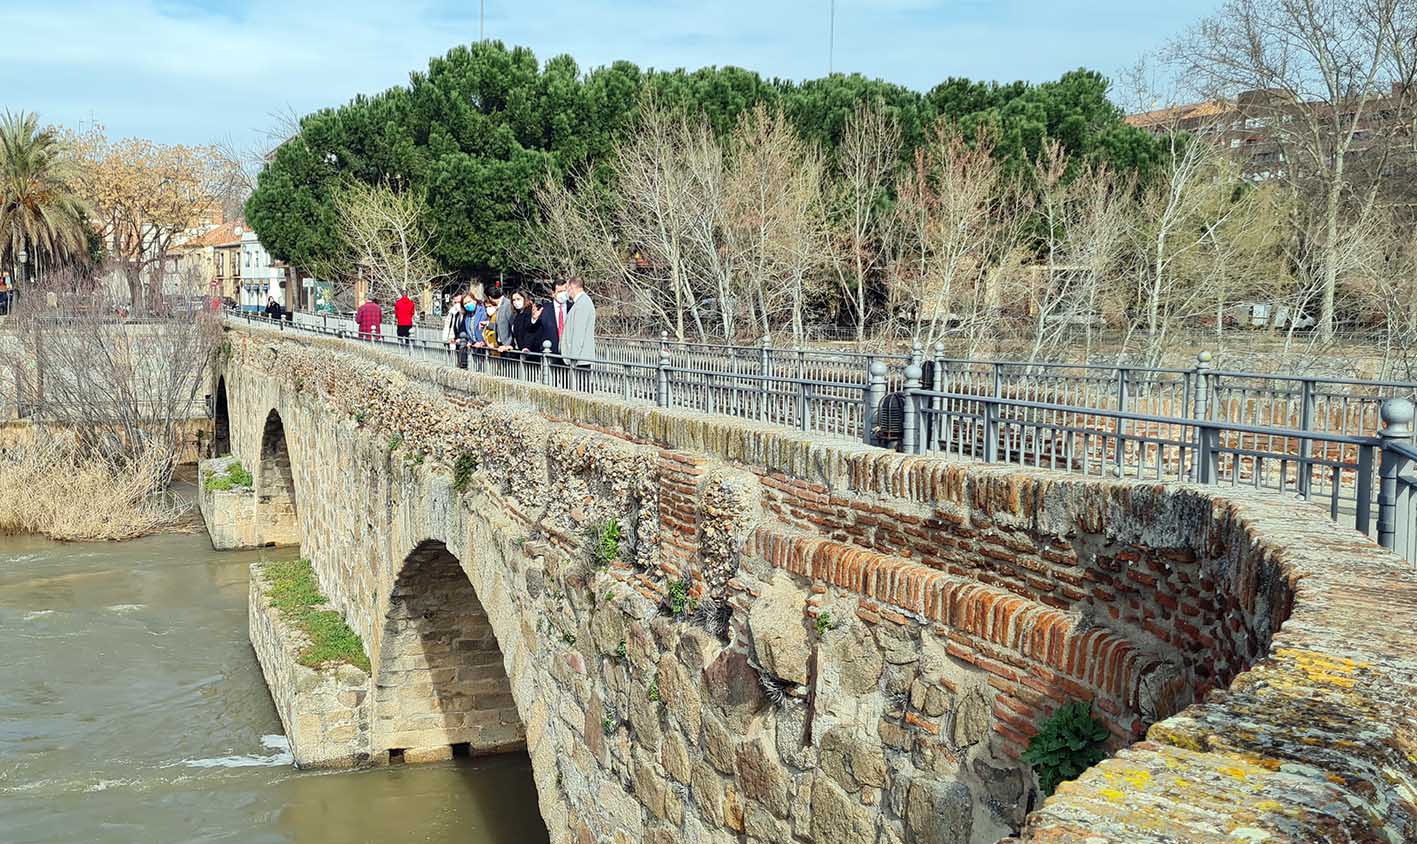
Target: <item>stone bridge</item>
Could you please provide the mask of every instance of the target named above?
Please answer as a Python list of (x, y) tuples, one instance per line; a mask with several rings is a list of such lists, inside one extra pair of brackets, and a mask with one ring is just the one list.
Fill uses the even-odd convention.
[[(1405, 563), (1302, 503), (1264, 494), (1081, 478), (909, 456), (754, 423), (621, 403), (407, 360), (354, 344), (232, 329), (214, 373), (217, 437), (255, 473), (253, 493), (231, 493), (239, 544), (299, 542), (328, 598), (362, 639), (371, 670), (297, 666), (300, 641), (252, 578), (251, 636), (300, 762), (315, 765), (383, 764), (526, 747), (553, 842), (1031, 842), (1397, 842), (1417, 840), (1417, 578)], [(1071, 700), (1087, 700), (1108, 728), (1113, 755), (1043, 802), (1034, 774), (1018, 757), (1045, 718)]]

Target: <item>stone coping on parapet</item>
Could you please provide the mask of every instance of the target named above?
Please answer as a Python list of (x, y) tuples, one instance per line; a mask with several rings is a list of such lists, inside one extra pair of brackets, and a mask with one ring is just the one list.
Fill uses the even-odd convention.
[(1225, 544), (1240, 548), (1236, 564), (1270, 568), (1281, 577), (1292, 600), (1267, 652), (1228, 686), (1151, 727), (1146, 737), (1063, 787), (1032, 814), (1020, 842), (1318, 841), (1417, 841), (1417, 580), (1412, 566), (1348, 528), (1337, 525), (1315, 506), (1272, 493), (1101, 479), (956, 461), (940, 456), (906, 456), (853, 442), (740, 419), (634, 404), (420, 362), (342, 341), (296, 336), (259, 328), (241, 328), (249, 334), (359, 355), (417, 378), (488, 401), (527, 404), (550, 417), (687, 452), (698, 452), (780, 474), (826, 496), (838, 492), (889, 498), (897, 511), (948, 512), (958, 519), (1013, 523), (1059, 536), (1081, 528), (1159, 547), (1186, 545), (1203, 554)]

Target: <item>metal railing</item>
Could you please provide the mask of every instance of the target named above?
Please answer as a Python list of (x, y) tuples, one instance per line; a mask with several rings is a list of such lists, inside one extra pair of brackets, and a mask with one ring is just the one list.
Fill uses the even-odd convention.
[[(1381, 398), (1374, 389), (1391, 386), (1398, 391), (1413, 385), (1352, 380), (1275, 377), (1211, 371), (1204, 354), (1195, 370), (1052, 366), (1000, 361), (936, 361), (927, 385), (919, 352), (894, 374), (888, 364), (900, 359), (842, 353), (841, 360), (762, 347), (730, 347), (730, 354), (665, 342), (603, 340), (604, 357), (571, 367), (549, 352), (498, 353), (479, 349), (456, 350), (437, 340), (360, 335), (352, 329), (281, 321), (272, 328), (370, 342), (401, 355), (493, 375), (639, 402), (754, 420), (881, 445), (894, 445), (908, 453), (940, 453), (966, 459), (1058, 470), (1090, 476), (1251, 487), (1285, 493), (1323, 504), (1333, 519), (1343, 521), (1417, 562), (1417, 452), (1412, 433), (1413, 404), (1405, 394)], [(265, 316), (239, 313), (232, 320), (271, 325)], [(900, 416), (892, 421), (884, 407), (893, 392)], [(889, 440), (881, 432), (897, 425)]]

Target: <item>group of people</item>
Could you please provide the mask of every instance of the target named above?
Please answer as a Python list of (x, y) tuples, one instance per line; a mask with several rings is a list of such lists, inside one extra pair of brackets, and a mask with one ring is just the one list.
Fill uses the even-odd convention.
[(454, 295), (443, 329), (442, 340), (457, 351), (458, 367), (466, 368), (469, 354), (480, 351), (491, 355), (520, 354), (531, 357), (540, 356), (545, 349), (569, 366), (588, 368), (595, 357), (595, 306), (579, 276), (556, 282), (550, 299), (538, 299), (525, 286), (507, 294), (499, 288), (486, 295), (481, 284), (475, 284), (468, 290)]
[[(470, 354), (499, 356), (515, 354), (538, 360), (545, 350), (565, 365), (587, 371), (596, 356), (595, 340), (596, 324), (595, 306), (580, 277), (555, 282), (550, 299), (539, 299), (527, 288), (521, 287), (508, 294), (498, 287), (489, 292), (479, 283), (454, 294), (443, 324), (442, 341), (457, 353), (457, 365), (466, 370)], [(372, 339), (382, 332), (383, 311), (376, 297), (370, 297), (356, 312), (355, 317), (361, 339)], [(416, 309), (413, 301), (405, 294), (393, 305), (398, 338), (407, 339), (411, 335)]]

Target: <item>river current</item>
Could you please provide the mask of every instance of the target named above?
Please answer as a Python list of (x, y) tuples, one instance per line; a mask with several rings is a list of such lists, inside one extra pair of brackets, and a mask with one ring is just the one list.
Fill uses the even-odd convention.
[(289, 558), (289, 552), (214, 552), (201, 530), (108, 544), (62, 544), (35, 537), (0, 537), (0, 844), (218, 842), (333, 844), (345, 842), (409, 842), (493, 844), (547, 841), (525, 754), (347, 772), (300, 772), (293, 767), (280, 724), (246, 635), (247, 567), (253, 560)]

